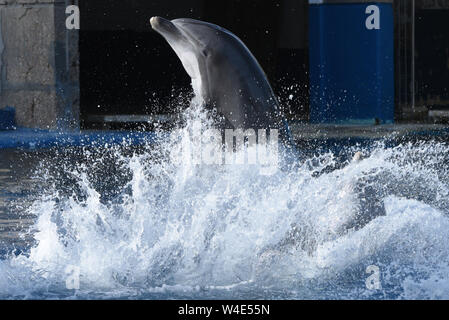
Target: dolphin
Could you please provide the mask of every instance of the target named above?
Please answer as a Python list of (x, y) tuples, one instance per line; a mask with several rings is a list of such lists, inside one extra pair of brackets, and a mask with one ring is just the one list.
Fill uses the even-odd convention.
[(201, 103), (216, 110), (224, 121), (220, 124), (222, 128), (231, 129), (279, 129), (279, 137), (284, 140), (292, 141), (289, 128), (280, 108), (276, 97), (263, 70), (251, 52), (239, 38), (228, 30), (214, 24), (197, 20), (184, 18), (176, 19), (171, 21), (160, 17), (152, 17), (150, 20), (151, 26), (154, 30), (164, 37), (180, 59), (185, 70), (192, 79), (192, 85), (196, 98), (200, 99)]

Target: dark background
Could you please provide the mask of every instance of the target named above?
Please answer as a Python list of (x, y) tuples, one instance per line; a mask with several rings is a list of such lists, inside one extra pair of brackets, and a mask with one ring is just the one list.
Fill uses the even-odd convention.
[(418, 103), (426, 103), (430, 105), (438, 105), (440, 100), (441, 105), (449, 102), (449, 10), (422, 9), (418, 8), (416, 12), (416, 58), (416, 97)]
[[(309, 99), (308, 84), (309, 55), (308, 50), (308, 0), (226, 0), (222, 1), (192, 0), (80, 0), (81, 24), (79, 45), (80, 53), (81, 115), (82, 127), (89, 127), (88, 115), (135, 114), (158, 114), (177, 113), (180, 105), (187, 106), (190, 92), (190, 80), (177, 57), (163, 38), (152, 30), (149, 23), (151, 17), (157, 15), (170, 19), (186, 17), (208, 21), (227, 28), (242, 39), (258, 60), (265, 71), (289, 119), (308, 120), (308, 103)], [(396, 120), (406, 119), (407, 108), (411, 109), (411, 87), (415, 88), (415, 104), (425, 109), (431, 107), (449, 108), (449, 1), (417, 0), (415, 16), (415, 83), (411, 82), (411, 0), (396, 0), (394, 4), (395, 16), (395, 62)]]
[[(184, 98), (189, 96), (190, 88), (190, 79), (173, 51), (161, 36), (152, 30), (149, 21), (150, 17), (157, 15), (170, 19), (186, 17), (208, 21), (224, 27), (230, 30), (243, 40), (256, 57), (265, 71), (275, 91), (280, 97), (290, 118), (302, 119), (307, 117), (308, 93), (308, 53), (306, 44), (307, 38), (307, 1), (285, 1), (281, 2), (271, 1), (249, 0), (208, 1), (196, 0), (171, 1), (115, 0), (85, 0), (80, 3), (81, 18), (80, 47), (81, 118), (86, 126), (88, 114), (102, 115), (107, 114), (157, 114), (178, 112), (180, 91)], [(294, 95), (295, 99), (289, 99), (289, 95)], [(282, 32), (285, 36), (279, 37)]]

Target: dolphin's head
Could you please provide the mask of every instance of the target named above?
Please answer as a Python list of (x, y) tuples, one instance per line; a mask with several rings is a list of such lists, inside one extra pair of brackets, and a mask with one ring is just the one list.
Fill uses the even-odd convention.
[(202, 55), (203, 49), (203, 45), (199, 42), (189, 33), (177, 24), (176, 21), (172, 21), (159, 17), (152, 17), (150, 21), (152, 28), (161, 35), (163, 36), (178, 56), (184, 68), (192, 80), (192, 86), (196, 96), (204, 100), (207, 93), (205, 87), (208, 79), (204, 79), (205, 61)]
[(171, 46), (182, 46), (185, 51), (193, 51), (200, 56), (201, 55), (205, 57), (220, 51), (221, 43), (220, 36), (224, 33), (234, 36), (230, 32), (225, 29), (213, 24), (197, 20), (185, 18), (172, 20), (172, 21), (159, 17), (152, 17), (150, 21), (152, 28), (164, 37), (168, 41)]
[(223, 44), (220, 40), (224, 34), (234, 36), (229, 31), (214, 24), (187, 18), (177, 19), (171, 21), (160, 17), (152, 17), (150, 20), (151, 25), (154, 30), (164, 37), (180, 59), (186, 71), (192, 79), (192, 86), (197, 96), (204, 97), (208, 95), (209, 86), (207, 76), (207, 61), (215, 58), (220, 55)]

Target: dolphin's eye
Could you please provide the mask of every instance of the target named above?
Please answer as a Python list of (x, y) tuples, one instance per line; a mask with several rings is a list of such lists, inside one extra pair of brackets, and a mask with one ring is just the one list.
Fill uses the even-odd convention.
[(202, 50), (202, 54), (204, 57), (208, 57), (209, 53), (210, 52), (206, 49), (204, 49)]

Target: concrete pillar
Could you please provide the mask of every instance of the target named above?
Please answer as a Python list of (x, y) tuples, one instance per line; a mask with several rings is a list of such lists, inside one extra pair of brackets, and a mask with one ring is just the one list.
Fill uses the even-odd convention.
[(65, 10), (66, 6), (71, 4), (75, 1), (53, 0), (0, 0), (0, 107), (10, 106), (16, 108), (16, 121), (18, 126), (47, 129), (68, 128), (77, 128), (79, 115), (79, 71), (78, 32), (65, 29), (65, 22), (66, 17)]

